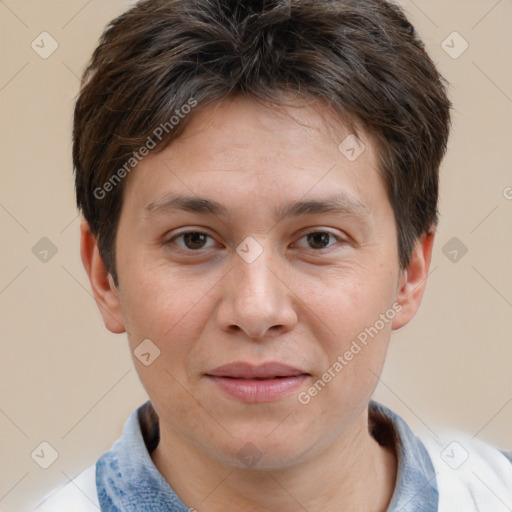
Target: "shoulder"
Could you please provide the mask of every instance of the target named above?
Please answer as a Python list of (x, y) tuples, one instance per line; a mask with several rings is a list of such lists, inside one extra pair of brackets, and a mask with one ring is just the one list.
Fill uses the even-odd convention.
[(98, 512), (100, 508), (97, 495), (96, 486), (96, 465), (94, 464), (82, 472), (77, 476), (51, 492), (32, 512), (68, 512), (71, 510), (74, 512)]
[(436, 436), (424, 433), (419, 436), (428, 452), (435, 470), (439, 493), (439, 512), (450, 512), (462, 510), (491, 510), (495, 512), (508, 511), (512, 510), (512, 466), (510, 454), (506, 454), (494, 446), (475, 438), (464, 432), (446, 429), (439, 432)]

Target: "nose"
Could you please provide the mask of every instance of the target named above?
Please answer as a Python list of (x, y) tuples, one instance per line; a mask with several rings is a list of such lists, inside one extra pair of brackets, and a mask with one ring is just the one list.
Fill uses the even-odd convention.
[(217, 315), (219, 325), (224, 331), (233, 332), (242, 332), (250, 338), (257, 341), (290, 331), (296, 326), (298, 318), (295, 295), (286, 283), (283, 263), (278, 263), (276, 259), (271, 257), (271, 249), (266, 248), (260, 256), (253, 262), (249, 263), (235, 253), (234, 258), (234, 267), (225, 278), (223, 296)]

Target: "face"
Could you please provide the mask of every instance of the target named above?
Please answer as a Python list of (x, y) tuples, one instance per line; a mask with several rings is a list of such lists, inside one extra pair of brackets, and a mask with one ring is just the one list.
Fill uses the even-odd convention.
[(367, 134), (358, 134), (366, 149), (355, 160), (349, 146), (338, 146), (351, 134), (320, 104), (287, 109), (287, 116), (247, 100), (233, 99), (195, 113), (183, 135), (161, 152), (147, 156), (132, 173), (126, 186), (116, 243), (118, 290), (104, 278), (94, 242), (83, 242), (82, 251), (107, 327), (116, 332), (126, 330), (135, 366), (160, 419), (161, 431), (190, 443), (209, 456), (229, 464), (240, 464), (239, 450), (256, 450), (262, 454), (260, 466), (270, 468), (286, 467), (317, 455), (339, 439), (354, 439), (364, 423), (367, 405), (380, 375), (391, 331), (410, 321), (419, 303), (430, 256), (431, 237), (420, 242), (408, 271), (400, 271), (394, 215), (378, 168), (375, 144)]

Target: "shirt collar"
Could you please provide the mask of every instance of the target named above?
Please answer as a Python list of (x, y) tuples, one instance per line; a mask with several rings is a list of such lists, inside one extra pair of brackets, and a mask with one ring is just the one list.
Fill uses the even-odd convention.
[(185, 506), (155, 466), (150, 456), (150, 452), (158, 443), (159, 432), (158, 425), (158, 418), (150, 402), (148, 401), (130, 415), (125, 424), (121, 438), (114, 443), (113, 447), (99, 458), (96, 464), (96, 482), (98, 497), (102, 512), (139, 512), (143, 510), (150, 510), (154, 512), (189, 512), (189, 508)]
[[(148, 400), (130, 415), (125, 424), (121, 438), (114, 443), (113, 447), (99, 458), (96, 464), (96, 483), (101, 510), (105, 512), (134, 512), (142, 510), (151, 510), (155, 512), (188, 512), (189, 508), (179, 498), (155, 466), (150, 455), (159, 442), (158, 416)], [(397, 481), (390, 505), (387, 512), (436, 512), (438, 508), (438, 492), (435, 472), (428, 454), (422, 442), (415, 436), (402, 418), (381, 404), (371, 400), (369, 407), (369, 417), (373, 435), (380, 444), (393, 446), (398, 460)]]
[(374, 427), (372, 432), (377, 441), (381, 444), (394, 446), (398, 464), (397, 479), (392, 499), (387, 512), (437, 512), (439, 499), (436, 478), (436, 474), (429, 455), (425, 447), (419, 438), (415, 436), (407, 424), (400, 416), (381, 404), (371, 400), (369, 407), (369, 418)]

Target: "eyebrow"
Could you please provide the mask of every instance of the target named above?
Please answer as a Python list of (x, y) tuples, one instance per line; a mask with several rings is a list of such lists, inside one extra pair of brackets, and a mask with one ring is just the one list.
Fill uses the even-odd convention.
[[(370, 213), (369, 209), (357, 199), (343, 192), (336, 194), (336, 195), (321, 199), (303, 200), (298, 201), (279, 207), (275, 213), (276, 218), (281, 219), (311, 214), (334, 213), (363, 219), (369, 217)], [(228, 208), (220, 203), (207, 198), (196, 196), (174, 195), (169, 195), (161, 199), (148, 204), (145, 209), (149, 213), (169, 213), (180, 210), (195, 213), (210, 214), (221, 216), (229, 217), (230, 213)]]

